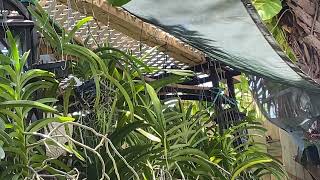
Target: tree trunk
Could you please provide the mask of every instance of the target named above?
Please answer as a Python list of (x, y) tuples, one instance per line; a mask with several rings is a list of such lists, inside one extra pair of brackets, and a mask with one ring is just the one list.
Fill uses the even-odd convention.
[(302, 70), (305, 73), (311, 77), (315, 81), (320, 85), (320, 56), (319, 58), (320, 50), (320, 25), (319, 16), (320, 12), (319, 4), (320, 6), (319, 0), (286, 0), (286, 5), (281, 15), (280, 13), (280, 24), (285, 31), (287, 35), (287, 39), (296, 56), (298, 61), (297, 64)]

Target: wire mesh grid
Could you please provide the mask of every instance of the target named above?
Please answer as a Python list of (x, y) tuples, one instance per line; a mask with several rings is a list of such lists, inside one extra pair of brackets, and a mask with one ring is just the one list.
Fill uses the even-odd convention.
[[(76, 32), (76, 38), (82, 42), (86, 42), (87, 47), (96, 48), (99, 46), (97, 45), (107, 44), (113, 47), (129, 53), (138, 57), (140, 57), (152, 50), (153, 47), (151, 47), (120, 32), (114, 29), (110, 28), (109, 24), (104, 24), (94, 19), (88, 23)], [(87, 16), (73, 9), (68, 5), (62, 4), (54, 0), (47, 0), (42, 6), (53, 20), (66, 30), (70, 30), (79, 20)], [(151, 53), (149, 57), (144, 60), (147, 65), (152, 67), (167, 68), (173, 68), (185, 69), (189, 67), (189, 65), (181, 62), (174, 58), (159, 50), (156, 50)]]

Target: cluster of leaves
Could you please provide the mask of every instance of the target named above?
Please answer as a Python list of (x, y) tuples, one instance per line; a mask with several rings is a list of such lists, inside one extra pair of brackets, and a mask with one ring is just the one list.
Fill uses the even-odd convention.
[(288, 55), (291, 60), (295, 62), (296, 61), (296, 57), (293, 51), (288, 42), (285, 34), (283, 30), (279, 24), (280, 19), (278, 19), (282, 17), (282, 2), (279, 0), (252, 0), (253, 5), (254, 5), (258, 12), (261, 18), (266, 25), (268, 29), (272, 34), (275, 39), (278, 43), (284, 52)]
[[(45, 161), (49, 162), (48, 158), (45, 154), (45, 149), (44, 145), (45, 141), (38, 141), (38, 131), (44, 127), (49, 123), (54, 122), (63, 122), (72, 121), (74, 118), (65, 117), (61, 116), (58, 112), (52, 105), (57, 101), (54, 96), (50, 96), (51, 92), (55, 90), (57, 86), (57, 82), (54, 74), (43, 70), (36, 69), (24, 71), (24, 66), (28, 58), (29, 52), (27, 52), (20, 58), (18, 47), (15, 40), (9, 30), (7, 33), (7, 40), (10, 47), (10, 51), (8, 56), (4, 55), (0, 55), (0, 71), (0, 156), (1, 160), (0, 165), (0, 179), (20, 179), (23, 177), (30, 177), (34, 175), (33, 172), (45, 170), (55, 173), (54, 166), (48, 166)], [(39, 119), (35, 122), (30, 121), (31, 116), (35, 110), (46, 112), (56, 116), (49, 116), (43, 119)], [(40, 99), (35, 99), (35, 93), (41, 90), (48, 95)], [(55, 140), (47, 142), (55, 145)], [(55, 160), (51, 162), (55, 165)], [(60, 162), (56, 161), (56, 166)]]
[(252, 2), (257, 10), (259, 14), (262, 19), (262, 20), (266, 21), (271, 19), (279, 14), (282, 8), (281, 1), (279, 0), (252, 0)]

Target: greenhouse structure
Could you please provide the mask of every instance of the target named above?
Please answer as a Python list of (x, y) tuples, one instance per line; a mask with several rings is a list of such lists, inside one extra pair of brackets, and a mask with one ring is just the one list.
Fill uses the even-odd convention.
[(320, 2), (316, 0), (161, 0), (0, 0), (0, 180), (132, 180), (192, 180), (259, 180), (320, 180)]

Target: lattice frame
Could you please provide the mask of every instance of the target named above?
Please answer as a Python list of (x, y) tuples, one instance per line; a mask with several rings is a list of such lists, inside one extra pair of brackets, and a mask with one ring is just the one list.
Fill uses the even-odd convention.
[[(92, 48), (96, 48), (98, 44), (101, 45), (107, 43), (113, 47), (117, 48), (121, 50), (126, 51), (138, 57), (142, 56), (148, 52), (153, 48), (118, 31), (112, 28), (108, 24), (104, 24), (100, 22), (94, 19), (88, 23), (76, 32), (76, 38), (83, 42), (87, 42), (87, 45)], [(42, 6), (48, 13), (51, 18), (62, 27), (69, 31), (79, 20), (87, 16), (72, 9), (70, 5), (65, 5), (55, 0), (47, 0), (44, 2), (42, 2)], [(191, 66), (178, 60), (159, 50), (156, 50), (151, 53), (150, 57), (144, 60), (146, 64), (153, 67), (164, 68), (174, 68), (185, 69)]]

